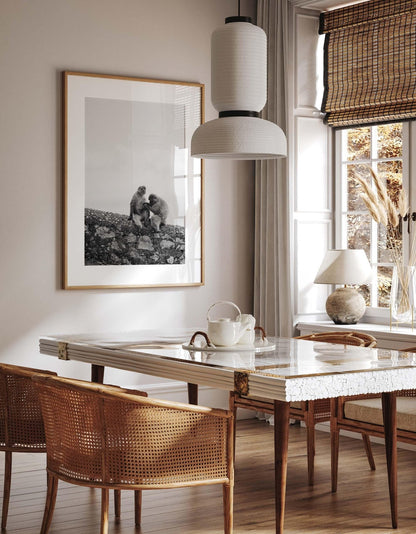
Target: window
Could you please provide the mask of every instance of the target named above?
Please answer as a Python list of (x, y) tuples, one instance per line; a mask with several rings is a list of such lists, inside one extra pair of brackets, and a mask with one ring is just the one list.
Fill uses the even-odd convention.
[(402, 186), (409, 194), (409, 123), (391, 123), (340, 130), (336, 135), (337, 176), (336, 201), (336, 223), (337, 245), (341, 248), (365, 249), (373, 269), (372, 282), (367, 286), (363, 286), (361, 290), (369, 307), (376, 313), (375, 308), (388, 308), (393, 266), (393, 259), (390, 254), (389, 243), (393, 240), (401, 246), (404, 257), (408, 254), (411, 222), (403, 222), (396, 230), (374, 222), (360, 195), (361, 189), (353, 177), (358, 173), (371, 185), (372, 181), (369, 166), (382, 179), (392, 200), (396, 202)]

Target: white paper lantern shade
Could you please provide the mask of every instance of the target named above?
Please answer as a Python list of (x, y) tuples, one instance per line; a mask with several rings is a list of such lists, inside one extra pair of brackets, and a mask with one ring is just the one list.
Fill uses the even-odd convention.
[(192, 139), (192, 153), (193, 157), (210, 158), (251, 159), (266, 159), (275, 158), (277, 154), (286, 154), (286, 139), (282, 130), (274, 123), (259, 118), (251, 117), (236, 116), (234, 117), (224, 117), (207, 122), (200, 126), (195, 132)]
[(249, 22), (229, 22), (234, 19), (239, 19), (243, 17), (231, 17), (226, 20), (226, 25), (213, 31), (211, 42), (211, 98), (213, 106), (220, 112), (224, 111), (241, 110), (260, 112), (266, 104), (267, 96), (267, 37), (263, 30)]
[(259, 118), (260, 112), (266, 103), (267, 95), (267, 40), (265, 32), (260, 28), (252, 24), (250, 17), (227, 17), (225, 26), (213, 31), (211, 42), (211, 101), (219, 113), (219, 118), (203, 124), (194, 132), (191, 143), (191, 156), (202, 158), (257, 159), (271, 159), (286, 156), (287, 150), (286, 138), (283, 132), (275, 123)]

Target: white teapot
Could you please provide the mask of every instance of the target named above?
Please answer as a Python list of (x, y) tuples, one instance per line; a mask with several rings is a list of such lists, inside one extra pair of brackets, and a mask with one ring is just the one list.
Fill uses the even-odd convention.
[[(208, 337), (214, 345), (221, 346), (232, 346), (237, 344), (250, 345), (254, 345), (255, 335), (255, 318), (249, 314), (242, 314), (237, 305), (229, 301), (219, 301), (210, 306), (207, 313), (208, 329)], [(219, 318), (214, 320), (210, 318), (210, 312), (217, 304), (227, 304), (232, 306), (237, 310), (238, 314), (237, 318), (233, 320), (227, 317)]]

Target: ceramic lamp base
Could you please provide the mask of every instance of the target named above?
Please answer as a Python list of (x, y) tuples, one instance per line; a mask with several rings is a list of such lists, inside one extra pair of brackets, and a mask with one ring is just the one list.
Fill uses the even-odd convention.
[(329, 317), (333, 320), (335, 324), (356, 324), (365, 313), (366, 305), (363, 296), (355, 289), (347, 287), (343, 287), (335, 290), (328, 298), (326, 302), (326, 311)]

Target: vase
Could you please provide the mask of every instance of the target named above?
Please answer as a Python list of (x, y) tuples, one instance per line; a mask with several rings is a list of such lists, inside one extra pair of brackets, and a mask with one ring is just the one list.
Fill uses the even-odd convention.
[(394, 322), (413, 324), (414, 318), (415, 294), (415, 266), (404, 266), (398, 265), (393, 267), (393, 272), (391, 288), (390, 301), (391, 316)]

